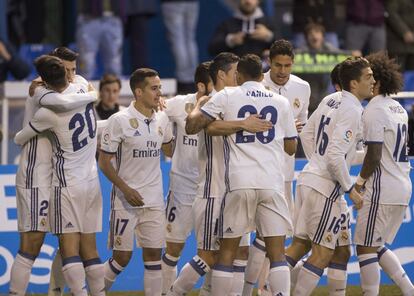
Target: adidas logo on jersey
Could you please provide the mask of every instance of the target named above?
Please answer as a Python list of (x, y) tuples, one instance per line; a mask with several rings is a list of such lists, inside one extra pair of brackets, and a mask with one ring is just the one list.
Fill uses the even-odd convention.
[(72, 223), (70, 222), (66, 224), (65, 228), (73, 228), (74, 227)]
[(375, 241), (377, 242), (381, 242), (382, 241), (382, 237), (380, 237)]
[(228, 227), (225, 232), (226, 233), (233, 233), (232, 229), (229, 227)]
[(136, 130), (133, 136), (141, 136), (140, 132), (137, 130)]

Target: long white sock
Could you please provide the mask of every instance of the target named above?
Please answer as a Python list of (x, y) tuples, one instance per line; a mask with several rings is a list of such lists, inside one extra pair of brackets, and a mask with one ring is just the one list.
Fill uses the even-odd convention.
[(384, 246), (378, 249), (378, 254), (379, 264), (382, 268), (399, 287), (404, 295), (414, 295), (414, 287), (408, 276), (402, 266), (397, 256), (390, 250)]
[(294, 291), (292, 295), (299, 296), (310, 295), (317, 285), (323, 273), (323, 269), (321, 269), (307, 262), (305, 262), (299, 272), (298, 277)]
[(330, 263), (328, 267), (327, 277), (328, 279), (328, 283), (329, 295), (332, 296), (345, 296), (347, 280), (347, 265), (343, 264), (334, 263)]
[(84, 261), (83, 263), (85, 270), (87, 282), (91, 296), (105, 296), (105, 284), (104, 277), (105, 275), (104, 266), (99, 258), (94, 258)]
[(72, 257), (64, 258), (62, 261), (62, 272), (66, 282), (69, 288), (71, 293), (75, 296), (87, 296), (87, 293), (85, 277), (86, 277), (84, 268), (80, 256), (74, 256)]
[(180, 273), (177, 279), (176, 279), (167, 295), (184, 295), (189, 292), (190, 292), (194, 285), (196, 284), (200, 277), (204, 276), (210, 269), (207, 263), (202, 259), (196, 255), (189, 262), (185, 264)]
[(147, 295), (161, 295), (162, 289), (162, 279), (161, 260), (157, 261), (145, 261), (144, 264), (144, 294)]
[(212, 276), (212, 288), (211, 295), (214, 296), (226, 296), (230, 294), (232, 288), (233, 278), (233, 270), (232, 266), (226, 266), (218, 264), (214, 266)]
[(162, 274), (163, 280), (162, 295), (166, 295), (167, 292), (170, 288), (177, 277), (177, 265), (179, 258), (180, 257), (175, 257), (166, 253), (165, 253), (162, 258)]
[(299, 273), (300, 270), (303, 266), (306, 261), (307, 260), (303, 259), (299, 261), (298, 261), (294, 267), (290, 272), (291, 280), (291, 289), (293, 290), (297, 282), (297, 280)]
[(105, 291), (109, 291), (113, 284), (117, 276), (123, 271), (124, 267), (123, 267), (119, 264), (112, 258), (109, 258), (104, 264), (104, 275)]
[(24, 296), (29, 283), (31, 271), (36, 257), (29, 254), (18, 251), (12, 266), (11, 271), (9, 291), (9, 295), (15, 295)]
[(242, 296), (251, 296), (252, 292), (253, 292), (254, 286), (257, 281), (262, 268), (265, 257), (266, 252), (265, 245), (263, 241), (255, 237), (254, 243), (249, 247), (249, 253), (248, 260), (245, 272), (245, 277), (244, 282), (245, 280)]
[(247, 263), (247, 260), (243, 260), (235, 259), (233, 263), (233, 281), (232, 288), (230, 294), (232, 296), (241, 296), (242, 294), (244, 282), (245, 272), (246, 267)]
[(212, 272), (211, 270), (205, 274), (204, 278), (204, 282), (200, 290), (199, 295), (200, 296), (210, 296), (211, 294), (211, 284)]
[(358, 258), (360, 267), (360, 271), (361, 285), (363, 292), (364, 296), (376, 296), (379, 294), (380, 276), (380, 271), (378, 262), (378, 258), (376, 253), (367, 254), (359, 255)]
[(64, 292), (65, 282), (62, 271), (62, 259), (60, 251), (60, 249), (58, 249), (53, 260), (51, 269), (50, 280), (48, 291), (48, 296), (62, 296)]
[(279, 262), (271, 262), (270, 265), (269, 279), (271, 291), (272, 291), (272, 295), (290, 295), (290, 273), (289, 268), (286, 261), (281, 261)]

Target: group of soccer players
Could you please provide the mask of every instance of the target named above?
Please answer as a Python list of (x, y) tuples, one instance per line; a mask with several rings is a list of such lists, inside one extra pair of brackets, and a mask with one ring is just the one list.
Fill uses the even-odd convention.
[[(60, 295), (66, 283), (73, 295), (95, 295), (104, 295), (129, 262), (136, 242), (143, 250), (145, 295), (184, 295), (191, 291), (200, 278), (206, 276), (199, 295), (251, 295), (260, 273), (265, 273), (272, 295), (310, 295), (327, 267), (329, 295), (345, 295), (347, 278), (346, 267), (351, 253), (350, 210), (344, 198), (346, 192), (358, 210), (357, 224), (354, 237), (361, 269), (361, 285), (365, 295), (379, 295), (380, 265), (401, 289), (403, 295), (414, 295), (414, 288), (395, 255), (384, 244), (392, 242), (401, 224), (411, 196), (410, 167), (406, 153), (407, 113), (401, 105), (389, 96), (402, 89), (402, 77), (397, 65), (382, 52), (363, 58), (349, 58), (334, 68), (331, 77), (337, 91), (323, 99), (316, 111), (308, 118), (310, 84), (291, 73), (294, 57), (293, 47), (287, 40), (277, 40), (270, 49), (270, 70), (263, 74), (261, 60), (255, 55), (240, 57), (230, 53), (220, 53), (212, 61), (201, 63), (195, 71), (196, 93), (176, 97), (163, 101), (161, 97), (161, 82), (157, 72), (146, 68), (138, 69), (130, 76), (130, 85), (134, 98), (129, 107), (111, 116), (106, 122), (96, 122), (93, 105), (97, 98), (96, 92), (87, 82), (72, 71), (76, 55), (61, 48), (35, 61), (40, 78), (33, 82), (27, 101), (24, 128), (16, 135), (15, 142), (24, 146), (16, 180), (19, 227), (22, 241), (11, 272), (10, 295), (25, 295), (33, 263), (39, 252), (46, 232), (50, 231), (58, 236), (60, 250), (52, 269), (50, 295)], [(109, 245), (113, 255), (103, 265), (96, 250), (95, 233), (101, 231), (102, 203), (95, 158), (98, 134), (100, 134), (99, 167), (112, 183)], [(299, 135), (308, 163), (298, 177), (295, 201), (292, 196), (294, 160)], [(197, 253), (177, 274), (177, 263), (186, 240), (193, 229), (197, 240)], [(161, 151), (172, 159), (169, 193), (164, 203), (160, 165)], [(364, 163), (354, 185), (349, 173), (350, 165)], [(285, 249), (285, 238), (293, 235), (292, 244)], [(249, 248), (251, 232), (256, 232), (256, 237)], [(364, 100), (370, 100), (365, 110), (360, 103)], [(61, 272), (64, 280), (58, 280)]]

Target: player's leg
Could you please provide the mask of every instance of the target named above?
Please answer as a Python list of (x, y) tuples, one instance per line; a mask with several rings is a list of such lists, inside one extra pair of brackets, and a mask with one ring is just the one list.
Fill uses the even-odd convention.
[(104, 20), (100, 22), (104, 31), (104, 32), (101, 36), (99, 49), (100, 49), (102, 55), (102, 59), (104, 67), (104, 73), (112, 73), (118, 76), (122, 75), (122, 57), (123, 35), (123, 26), (121, 18), (117, 16), (113, 16), (104, 18)]
[(258, 280), (259, 275), (262, 269), (263, 264), (265, 260), (266, 251), (265, 244), (263, 240), (260, 236), (256, 230), (256, 237), (249, 249), (249, 253), (248, 258), (245, 274), (243, 290), (243, 296), (249, 296), (253, 293), (254, 285)]
[(162, 257), (162, 274), (163, 280), (162, 295), (165, 295), (177, 277), (177, 264), (179, 259), (181, 255), (181, 252), (184, 247), (184, 243), (169, 242), (167, 240), (165, 252)]
[(109, 291), (116, 279), (128, 264), (132, 256), (132, 251), (124, 251), (113, 249), (112, 256), (104, 264), (104, 277), (105, 291)]
[(334, 254), (328, 266), (328, 270), (327, 274), (328, 282), (329, 295), (334, 296), (345, 296), (347, 280), (347, 264), (349, 260), (350, 256), (350, 245), (346, 246), (340, 246), (335, 249)]
[(44, 232), (20, 232), (20, 245), (19, 250), (16, 256), (11, 269), (10, 280), (10, 295), (25, 295), (26, 290), (29, 283), (30, 276), (33, 264), (39, 253), (44, 240), (45, 234)]
[(243, 291), (245, 271), (247, 264), (249, 253), (250, 237), (250, 233), (243, 236), (240, 242), (240, 245), (237, 251), (233, 265), (233, 284), (232, 289), (230, 295), (241, 295)]
[(50, 279), (48, 291), (48, 296), (62, 296), (64, 292), (65, 282), (62, 272), (62, 257), (60, 251), (60, 249), (58, 249), (54, 257), (50, 273)]
[(79, 53), (79, 71), (87, 80), (92, 79), (95, 72), (96, 66), (96, 55), (98, 51), (99, 45), (99, 40), (102, 33), (98, 20), (88, 20), (83, 16), (78, 17), (78, 22), (76, 34), (76, 40), (77, 46)]
[(378, 261), (377, 251), (377, 247), (366, 247), (357, 245), (357, 253), (360, 267), (360, 271), (361, 285), (364, 295), (370, 296), (379, 294), (380, 276), (380, 269)]
[(161, 258), (162, 248), (149, 248), (143, 247), (143, 251), (142, 256), (144, 263), (144, 291), (145, 295), (161, 295), (162, 285)]
[(86, 277), (89, 289), (92, 296), (96, 296), (105, 295), (105, 290), (104, 277), (105, 273), (104, 271), (104, 267), (98, 254), (96, 247), (96, 238), (95, 233), (81, 233), (80, 250), (80, 255), (82, 259), (84, 268), (85, 268)]

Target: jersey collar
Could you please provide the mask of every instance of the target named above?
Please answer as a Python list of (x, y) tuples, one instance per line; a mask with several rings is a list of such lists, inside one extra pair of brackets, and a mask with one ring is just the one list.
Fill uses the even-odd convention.
[(243, 87), (252, 87), (260, 89), (266, 90), (266, 89), (262, 83), (257, 81), (247, 81), (242, 84)]
[(154, 110), (151, 116), (151, 117), (148, 118), (141, 113), (136, 109), (134, 105), (134, 101), (133, 100), (130, 104), (130, 106), (128, 108), (130, 113), (136, 117), (141, 120), (146, 120), (148, 119), (152, 121), (155, 117), (156, 111)]
[(352, 94), (352, 93), (345, 90), (342, 90), (342, 99), (346, 99), (348, 100), (355, 105), (361, 107), (361, 103), (356, 96)]
[(291, 80), (291, 75), (289, 75), (289, 78), (287, 82), (283, 85), (279, 85), (277, 84), (271, 79), (270, 74), (270, 70), (264, 74), (264, 79), (271, 85), (275, 88), (279, 90), (279, 89), (282, 90), (282, 89), (287, 92), (291, 85), (292, 85)]

